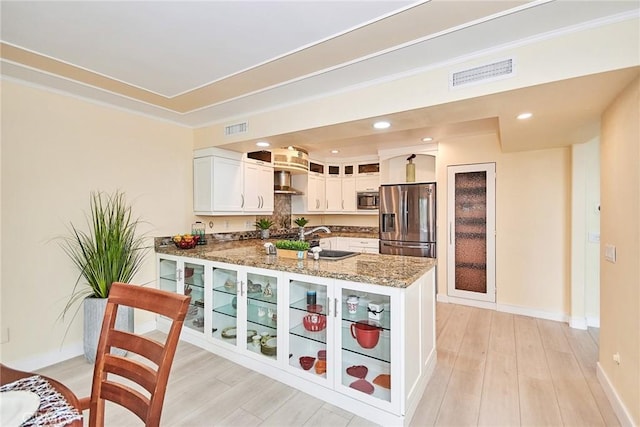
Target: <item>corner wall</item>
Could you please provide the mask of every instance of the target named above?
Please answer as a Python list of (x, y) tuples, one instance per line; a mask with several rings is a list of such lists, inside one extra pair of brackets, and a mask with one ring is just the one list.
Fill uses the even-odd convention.
[[(640, 77), (623, 91), (604, 113), (602, 121), (601, 143), (601, 227), (600, 278), (600, 340), (599, 365), (626, 410), (631, 422), (636, 426), (640, 423), (640, 218)], [(604, 260), (604, 249), (607, 244), (614, 245), (616, 249), (616, 263)], [(617, 353), (620, 357), (620, 364), (615, 363), (612, 356)], [(623, 415), (622, 420), (628, 418)]]
[(570, 310), (570, 175), (571, 167), (570, 148), (562, 148), (512, 153), (502, 153), (497, 135), (483, 135), (474, 137), (458, 138), (439, 142), (436, 168), (438, 185), (438, 274), (437, 279), (439, 295), (447, 295), (447, 249), (447, 165), (454, 165), (491, 162), (496, 162), (496, 276), (497, 302), (499, 309), (566, 321)]
[[(147, 233), (151, 245), (153, 236), (166, 235), (190, 229), (192, 189), (192, 156), (193, 130), (10, 81), (2, 80), (1, 85), (2, 107), (1, 230), (2, 264), (0, 288), (0, 327), (10, 329), (10, 340), (0, 346), (0, 361), (21, 369), (36, 369), (82, 353), (82, 313), (72, 323), (68, 316), (64, 322), (58, 318), (74, 286), (78, 273), (55, 240), (56, 236), (66, 235), (69, 222), (85, 229), (85, 214), (89, 209), (90, 192), (122, 190), (132, 205), (134, 214), (146, 222), (139, 231)], [(151, 250), (135, 282), (153, 284), (155, 280), (155, 254)], [(136, 316), (136, 329), (153, 319)], [(63, 338), (70, 323), (68, 334)]]

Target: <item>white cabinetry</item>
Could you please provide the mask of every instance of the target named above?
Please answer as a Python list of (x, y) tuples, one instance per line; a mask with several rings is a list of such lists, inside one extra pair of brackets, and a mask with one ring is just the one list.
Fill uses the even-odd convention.
[(326, 196), (326, 207), (325, 211), (330, 212), (341, 212), (344, 208), (344, 201), (342, 193), (342, 178), (338, 177), (327, 177), (326, 180), (326, 188), (325, 192)]
[[(260, 373), (298, 388), (319, 398), (383, 425), (400, 425), (410, 420), (435, 365), (435, 305), (434, 298), (435, 272), (433, 268), (406, 288), (389, 287), (238, 265), (162, 254), (157, 254), (159, 288), (179, 293), (190, 293), (192, 300), (181, 338)], [(368, 313), (368, 303), (375, 303), (384, 310), (379, 319), (371, 320)], [(167, 318), (157, 317), (158, 328), (166, 333), (170, 324)], [(346, 301), (351, 295), (359, 299), (355, 309), (349, 310)]]
[(348, 238), (347, 246), (349, 251), (365, 253), (372, 253), (379, 254), (379, 239), (359, 238)]
[(205, 262), (195, 259), (169, 256), (169, 255), (158, 256), (158, 280), (159, 288), (163, 290), (191, 296), (190, 305), (184, 323), (184, 329), (192, 333), (202, 336), (204, 330), (205, 316), (204, 304), (206, 291), (205, 288)]
[(291, 179), (293, 187), (301, 190), (305, 194), (292, 196), (292, 214), (301, 214), (313, 212), (324, 212), (326, 208), (325, 181), (324, 175), (312, 171), (305, 175), (299, 174), (293, 175)]
[[(397, 361), (401, 360), (399, 331), (400, 325), (400, 312), (390, 310), (391, 304), (399, 302), (399, 293), (393, 288), (383, 289), (379, 287), (363, 289), (362, 285), (343, 281), (288, 274), (286, 278), (289, 295), (288, 353), (293, 355), (289, 360), (289, 369), (311, 382), (316, 382), (339, 392), (393, 412), (400, 412), (401, 369)], [(375, 325), (369, 322), (366, 299), (373, 300), (386, 310)], [(364, 301), (351, 312), (347, 308), (346, 301), (349, 295)], [(318, 297), (317, 303), (310, 308), (306, 296), (310, 293)], [(382, 381), (389, 381), (381, 386)], [(393, 330), (392, 325), (399, 329)]]
[(357, 175), (355, 183), (357, 193), (358, 192), (375, 192), (379, 191), (380, 181), (378, 174), (374, 174), (370, 175), (366, 174), (367, 175)]
[(244, 160), (244, 211), (260, 213), (273, 211), (274, 203), (274, 183), (273, 166), (260, 161)]
[(216, 156), (195, 157), (193, 166), (194, 180), (193, 186), (194, 190), (193, 199), (195, 214), (204, 215), (227, 214), (242, 211), (243, 207), (243, 191), (244, 187), (242, 161), (238, 159)]
[(338, 237), (333, 237), (331, 238), (324, 238), (320, 240), (320, 248), (325, 249), (340, 250), (365, 253), (379, 253), (379, 239), (369, 238)]
[(209, 267), (212, 279), (212, 289), (206, 305), (205, 330), (210, 332), (209, 336), (211, 340), (234, 351), (244, 353), (249, 357), (275, 364), (277, 359), (277, 322), (280, 303), (279, 288), (280, 274), (274, 271), (257, 269), (249, 269), (227, 264), (211, 263)]
[(193, 165), (193, 197), (194, 215), (224, 215), (273, 212), (273, 169), (271, 165), (264, 162), (252, 160), (242, 160), (242, 154), (214, 148), (196, 150)]
[(343, 201), (342, 210), (345, 212), (356, 212), (357, 210), (356, 179), (352, 177), (343, 177), (342, 180), (342, 203)]

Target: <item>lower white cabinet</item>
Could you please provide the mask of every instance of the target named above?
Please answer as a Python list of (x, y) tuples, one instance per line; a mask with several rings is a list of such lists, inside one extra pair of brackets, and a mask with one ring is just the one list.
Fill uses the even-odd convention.
[(330, 238), (324, 238), (320, 240), (320, 248), (325, 249), (341, 250), (348, 251), (366, 253), (379, 253), (379, 239), (369, 238), (338, 237), (337, 237)]
[[(435, 364), (435, 270), (431, 270), (406, 289), (368, 284), (168, 255), (157, 254), (159, 288), (179, 293), (190, 293), (192, 301), (181, 339), (220, 355), (379, 424), (388, 425), (407, 424), (413, 414)], [(158, 316), (158, 328), (166, 332), (169, 326), (169, 320)]]
[[(285, 274), (289, 297), (288, 330), (289, 370), (308, 381), (319, 384), (387, 411), (399, 413), (401, 409), (401, 370), (400, 311), (391, 311), (390, 306), (401, 304), (398, 289), (376, 287), (373, 293), (370, 285), (291, 274)], [(369, 303), (375, 303), (381, 310), (376, 321), (368, 317)], [(353, 300), (350, 310), (347, 304), (349, 297)]]

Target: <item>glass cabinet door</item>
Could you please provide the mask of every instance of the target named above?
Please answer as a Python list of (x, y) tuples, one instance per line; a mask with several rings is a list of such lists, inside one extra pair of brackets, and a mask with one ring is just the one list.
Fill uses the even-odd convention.
[(385, 401), (391, 402), (391, 327), (390, 296), (367, 293), (342, 287), (340, 296), (342, 305), (341, 314), (341, 346), (340, 350), (341, 366), (341, 384)]
[(213, 267), (212, 282), (212, 300), (211, 304), (212, 316), (212, 328), (211, 335), (215, 340), (219, 340), (232, 345), (236, 345), (237, 329), (238, 294), (240, 283), (238, 279), (238, 271)]
[(182, 293), (191, 296), (190, 305), (184, 322), (184, 326), (199, 332), (204, 332), (204, 266), (185, 262), (183, 274), (184, 279)]
[(267, 358), (276, 359), (277, 347), (277, 286), (278, 282), (276, 277), (267, 275), (252, 273), (247, 273), (246, 296), (246, 349), (252, 352)]
[(158, 262), (159, 268), (159, 289), (171, 292), (177, 292), (178, 268), (177, 261), (168, 259), (160, 258)]
[(327, 326), (328, 320), (327, 316), (331, 308), (327, 307), (328, 299), (328, 289), (325, 285), (289, 279), (289, 301), (288, 305), (289, 323), (289, 365), (308, 375), (317, 376), (326, 380), (328, 363), (331, 367), (331, 354), (327, 347)]

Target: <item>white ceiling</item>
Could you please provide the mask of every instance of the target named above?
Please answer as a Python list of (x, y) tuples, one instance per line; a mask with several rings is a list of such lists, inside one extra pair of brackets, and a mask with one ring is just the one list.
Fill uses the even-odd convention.
[[(340, 91), (418, 69), (423, 69), (483, 50), (571, 27), (622, 15), (638, 14), (639, 1), (534, 1), (524, 0), (468, 1), (434, 0), (428, 2), (361, 1), (39, 1), (1, 1), (2, 77), (16, 79), (192, 127), (198, 127)], [(547, 125), (527, 130), (552, 147), (596, 131), (601, 110), (638, 71), (624, 70), (545, 86), (434, 107), (395, 115), (394, 131), (381, 133), (363, 143), (362, 137), (372, 133), (366, 120), (272, 138), (275, 144), (287, 145), (289, 140), (319, 153), (339, 145), (344, 156), (375, 153), (378, 149), (428, 133), (436, 137), (482, 132), (491, 127), (503, 134), (515, 131), (499, 121), (504, 114), (511, 114), (527, 101), (544, 106), (549, 117), (561, 117), (552, 133)], [(253, 141), (231, 147), (248, 150)]]

